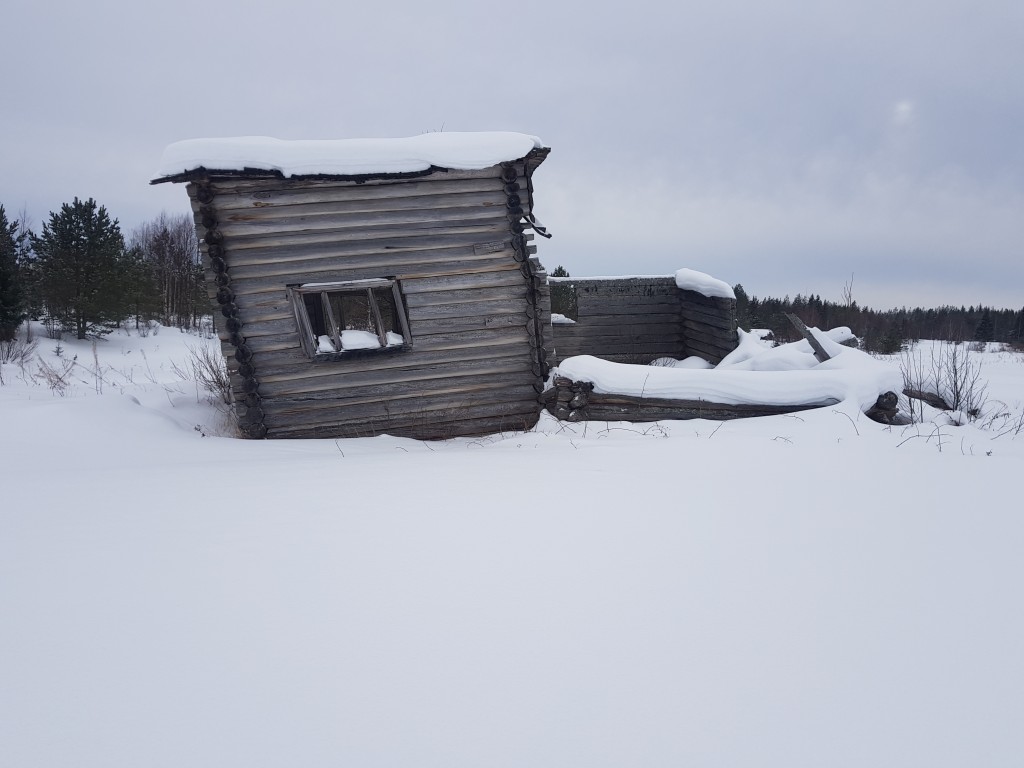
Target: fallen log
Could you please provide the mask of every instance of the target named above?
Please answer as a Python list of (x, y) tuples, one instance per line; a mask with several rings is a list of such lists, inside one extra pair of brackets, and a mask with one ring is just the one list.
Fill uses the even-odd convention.
[(910, 388), (904, 388), (903, 394), (912, 399), (918, 399), (937, 409), (947, 411), (952, 410), (952, 408), (939, 394)]

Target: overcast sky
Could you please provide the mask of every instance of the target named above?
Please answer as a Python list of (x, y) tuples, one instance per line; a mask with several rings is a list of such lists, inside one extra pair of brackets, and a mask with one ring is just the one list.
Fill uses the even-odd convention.
[(666, 274), (684, 266), (707, 272), (760, 296), (815, 292), (836, 300), (851, 276), (856, 300), (880, 309), (902, 305), (983, 304), (1024, 307), (1024, 4), (1017, 0), (928, 0), (641, 2), (295, 2), (84, 2), (17, 0), (5, 4), (0, 127), (0, 200), (14, 216), (24, 208), (37, 226), (72, 197), (95, 197), (128, 230), (157, 214), (189, 211), (182, 185), (149, 186), (166, 144), (186, 138), (261, 135), (288, 139), (408, 136), (434, 130), (512, 130), (539, 135), (553, 151), (535, 177), (537, 214), (555, 235), (539, 247), (548, 269), (562, 263), (573, 275)]

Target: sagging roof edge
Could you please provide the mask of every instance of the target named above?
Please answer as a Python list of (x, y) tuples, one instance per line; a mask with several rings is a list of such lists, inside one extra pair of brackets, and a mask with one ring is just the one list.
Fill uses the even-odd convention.
[[(285, 176), (282, 171), (250, 168), (240, 170), (221, 170), (202, 167), (178, 174), (159, 177), (150, 181), (150, 186), (167, 182), (176, 183), (191, 182), (211, 178), (274, 178), (284, 180), (319, 180), (352, 181), (359, 183), (375, 180), (404, 179), (422, 178), (437, 173), (446, 173), (455, 169), (431, 165), (430, 167), (421, 171), (348, 175), (336, 174), (317, 174)], [(509, 162), (524, 162), (530, 175), (540, 165), (551, 151), (549, 147), (534, 148), (525, 156)], [(497, 166), (506, 165), (504, 162), (495, 164)]]

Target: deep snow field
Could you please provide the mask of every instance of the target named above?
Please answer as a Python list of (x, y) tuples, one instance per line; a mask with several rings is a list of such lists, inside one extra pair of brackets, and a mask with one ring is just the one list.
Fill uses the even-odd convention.
[(347, 440), (247, 441), (231, 438), (225, 417), (196, 385), (178, 376), (192, 348), (212, 342), (165, 327), (147, 337), (119, 332), (96, 344), (38, 337), (38, 357), (59, 372), (74, 358), (63, 395), (48, 388), (35, 361), (0, 368), (0, 767), (368, 766), (873, 766), (1021, 766), (1024, 758), (1024, 355), (991, 350), (978, 354), (990, 399), (979, 421), (960, 427), (933, 411), (929, 423), (892, 428), (870, 422), (849, 402), (792, 416), (736, 421), (566, 425), (546, 417), (534, 432), (430, 443), (386, 437)]

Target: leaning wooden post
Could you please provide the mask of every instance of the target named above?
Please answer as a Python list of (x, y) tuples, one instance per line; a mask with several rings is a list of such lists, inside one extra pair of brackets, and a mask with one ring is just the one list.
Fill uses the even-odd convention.
[(815, 357), (821, 364), (831, 358), (822, 346), (799, 317), (791, 313), (786, 313), (787, 317), (791, 322), (801, 333), (811, 346)]

